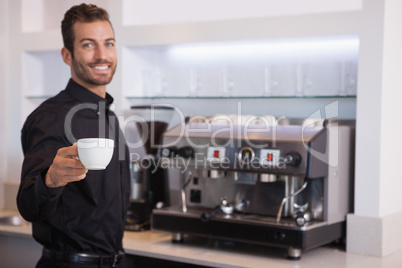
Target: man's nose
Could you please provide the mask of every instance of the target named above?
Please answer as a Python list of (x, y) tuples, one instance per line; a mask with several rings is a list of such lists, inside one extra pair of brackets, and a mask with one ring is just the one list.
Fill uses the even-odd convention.
[(97, 46), (95, 51), (95, 55), (97, 59), (106, 59), (107, 57), (107, 52), (105, 47), (100, 45), (98, 46)]

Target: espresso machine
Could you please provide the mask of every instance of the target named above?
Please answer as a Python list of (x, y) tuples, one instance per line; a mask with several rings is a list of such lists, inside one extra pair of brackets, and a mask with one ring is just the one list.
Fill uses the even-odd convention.
[(160, 145), (162, 134), (166, 131), (175, 110), (170, 106), (153, 105), (145, 106), (132, 106), (130, 110), (125, 114), (125, 136), (130, 152), (130, 178), (131, 186), (130, 203), (127, 216), (126, 226), (126, 230), (135, 231), (142, 231), (150, 229), (150, 218), (153, 208), (166, 206), (169, 202), (169, 193), (166, 174), (164, 170), (159, 166), (159, 161), (157, 152)]
[[(163, 145), (167, 145), (160, 153), (170, 164), (169, 169), (180, 171), (168, 173), (176, 175), (168, 177), (170, 181), (179, 180), (180, 190), (175, 192), (178, 202), (166, 207), (154, 209), (152, 215), (152, 229), (156, 231), (171, 232), (173, 242), (183, 242), (185, 235), (192, 235), (278, 247), (286, 249), (287, 258), (294, 260), (300, 259), (302, 251), (337, 241), (341, 241), (345, 236), (345, 217), (352, 210), (354, 143), (354, 121), (342, 120), (289, 120), (279, 123), (265, 117), (253, 119), (246, 124), (233, 120), (233, 116), (221, 116), (217, 119), (195, 120), (190, 119), (188, 123), (176, 126), (163, 134)], [(175, 153), (170, 151), (173, 145), (175, 149)]]

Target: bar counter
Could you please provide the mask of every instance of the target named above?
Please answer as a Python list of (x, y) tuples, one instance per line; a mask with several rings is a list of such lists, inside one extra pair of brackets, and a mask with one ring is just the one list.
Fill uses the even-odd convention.
[[(303, 251), (301, 260), (293, 261), (286, 259), (286, 250), (282, 249), (243, 243), (191, 236), (184, 236), (184, 243), (172, 243), (171, 234), (149, 231), (140, 232), (126, 231), (124, 235), (123, 245), (127, 254), (133, 259), (137, 257), (152, 260), (158, 260), (160, 264), (165, 262), (170, 265), (162, 267), (191, 267), (254, 268), (268, 267), (285, 268), (324, 267), (328, 268), (337, 267), (393, 267), (383, 265), (389, 262), (402, 263), (402, 254), (395, 255), (383, 258), (346, 253), (342, 246), (336, 245), (329, 245), (309, 250)], [(33, 254), (31, 264), (40, 256), (41, 246), (35, 242), (31, 236), (31, 225), (17, 226), (10, 226), (0, 225), (0, 240), (3, 244), (1, 258), (9, 257), (7, 252), (15, 252), (15, 246)], [(0, 217), (11, 213), (0, 212)], [(15, 261), (15, 257), (9, 258)], [(155, 266), (151, 267), (161, 267), (161, 265)], [(150, 267), (145, 265), (142, 267)]]

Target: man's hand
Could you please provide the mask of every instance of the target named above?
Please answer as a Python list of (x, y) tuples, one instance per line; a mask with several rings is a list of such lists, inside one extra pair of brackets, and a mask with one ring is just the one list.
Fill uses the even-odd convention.
[(50, 188), (60, 187), (65, 185), (70, 182), (79, 181), (85, 178), (88, 171), (77, 158), (78, 154), (77, 145), (75, 144), (69, 147), (60, 148), (57, 153), (46, 175), (45, 182), (46, 186)]

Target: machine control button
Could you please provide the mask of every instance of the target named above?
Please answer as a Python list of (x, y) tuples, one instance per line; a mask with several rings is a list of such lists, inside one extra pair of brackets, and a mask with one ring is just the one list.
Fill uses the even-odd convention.
[(296, 152), (292, 152), (288, 153), (284, 156), (283, 160), (286, 165), (295, 166), (299, 165), (301, 161), (301, 155)]
[(226, 149), (223, 147), (208, 147), (207, 152), (207, 160), (210, 162), (216, 162), (214, 161), (221, 162), (225, 157)]
[(269, 168), (276, 167), (278, 164), (280, 157), (280, 150), (274, 149), (261, 149), (260, 152), (260, 165), (265, 168)]
[(247, 164), (251, 163), (254, 159), (255, 158), (255, 154), (254, 150), (250, 147), (244, 147), (239, 150), (238, 158), (239, 162), (243, 164)]
[(188, 158), (193, 158), (194, 156), (194, 150), (193, 148), (189, 146), (184, 146), (186, 147), (179, 148), (177, 152), (177, 155), (181, 156), (179, 157)]

